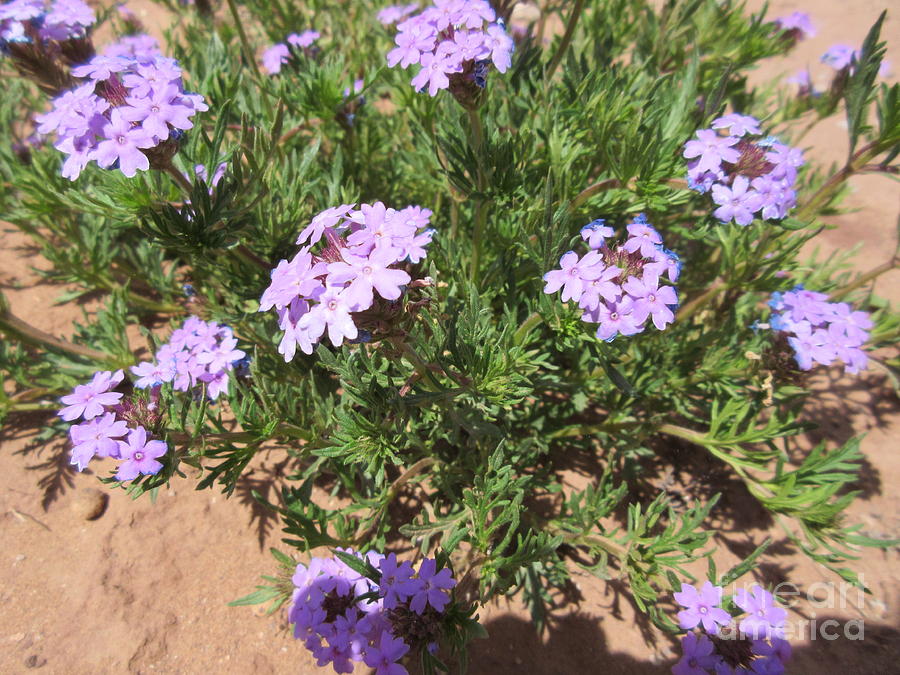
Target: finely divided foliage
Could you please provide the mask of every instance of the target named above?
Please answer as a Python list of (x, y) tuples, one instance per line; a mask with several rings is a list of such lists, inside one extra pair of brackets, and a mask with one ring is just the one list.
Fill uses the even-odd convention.
[[(779, 599), (746, 577), (765, 556), (769, 540), (724, 574), (711, 562), (713, 525), (732, 516), (701, 474), (679, 486), (654, 476), (706, 454), (781, 525), (789, 544), (853, 584), (860, 547), (891, 545), (868, 537), (845, 516), (863, 461), (857, 440), (797, 450), (802, 406), (816, 406), (807, 372), (839, 363), (852, 375), (874, 364), (896, 382), (898, 319), (870, 286), (898, 257), (855, 277), (846, 271), (846, 256), (810, 266), (799, 255), (840, 201), (848, 178), (861, 171), (897, 172), (900, 87), (877, 82), (883, 67), (882, 16), (861, 46), (836, 46), (822, 59), (836, 71), (828, 92), (814, 92), (807, 75), (763, 90), (748, 89), (744, 74), (762, 59), (785, 53), (816, 30), (808, 15), (750, 16), (732, 0), (586, 0), (547, 4), (534, 16), (513, 0), (445, 0), (397, 5), (273, 0), (161, 2), (178, 17), (161, 47), (127, 9), (96, 14), (80, 0), (17, 0), (0, 4), (0, 65), (6, 87), (0, 112), (10, 143), (0, 145), (0, 214), (32, 239), (51, 266), (43, 275), (70, 288), (61, 302), (91, 294), (104, 300), (67, 341), (38, 330), (0, 298), (0, 421), (46, 410), (44, 437), (67, 443), (75, 469), (93, 468), (109, 486), (139, 496), (194, 468), (198, 488), (232, 492), (262, 446), (286, 455), (292, 469), (275, 503), (261, 502), (280, 516), (289, 553), (273, 549), (279, 571), (237, 604), (272, 603), (323, 667), (401, 675), (415, 658), (427, 674), (466, 666), (466, 643), (484, 635), (476, 611), (496, 595), (520, 593), (542, 631), (554, 590), (566, 587), (574, 568), (627, 582), (635, 606), (661, 629), (681, 636), (684, 654), (672, 671), (782, 673), (790, 654)], [(796, 122), (846, 113), (850, 149), (845, 165), (830, 174), (810, 166)], [(92, 31), (102, 23), (117, 37), (102, 45)], [(709, 557), (707, 580), (691, 575)], [(562, 477), (581, 472), (580, 489)], [(324, 505), (323, 484), (338, 498)]]

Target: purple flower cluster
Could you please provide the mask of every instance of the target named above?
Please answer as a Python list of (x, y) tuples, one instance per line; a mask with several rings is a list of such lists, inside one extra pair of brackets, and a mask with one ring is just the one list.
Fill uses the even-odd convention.
[(13, 0), (0, 5), (0, 52), (6, 43), (31, 43), (36, 40), (44, 42), (57, 42), (86, 37), (89, 29), (97, 20), (93, 11), (83, 0), (55, 0), (49, 4), (44, 0)]
[(308, 48), (321, 36), (319, 32), (308, 30), (300, 34), (294, 33), (287, 36), (286, 43), (278, 43), (270, 47), (264, 51), (261, 57), (262, 65), (269, 75), (274, 75), (280, 73), (283, 65), (287, 63), (291, 55), (291, 47), (299, 49), (304, 49)]
[[(862, 52), (850, 45), (839, 43), (833, 45), (821, 56), (820, 61), (839, 72), (848, 69), (852, 74), (853, 70), (852, 65), (854, 60), (858, 60), (861, 56)], [(889, 60), (883, 59), (879, 67), (878, 75), (883, 78), (889, 76), (891, 69)]]
[(795, 358), (801, 370), (809, 370), (816, 364), (828, 366), (838, 359), (844, 363), (846, 372), (855, 374), (867, 367), (868, 358), (862, 347), (868, 338), (872, 322), (867, 312), (856, 311), (846, 302), (829, 302), (826, 294), (806, 290), (800, 285), (790, 291), (773, 293), (768, 305), (774, 310), (769, 322), (771, 329), (788, 334), (788, 342), (795, 352)]
[(138, 378), (134, 386), (140, 389), (159, 386), (164, 383), (171, 382), (175, 391), (188, 391), (195, 387), (205, 385), (207, 396), (214, 401), (220, 394), (228, 392), (229, 374), (238, 362), (245, 357), (245, 352), (237, 348), (237, 341), (230, 328), (212, 321), (207, 322), (195, 317), (189, 317), (182, 326), (173, 332), (168, 342), (157, 350), (154, 362), (144, 361), (130, 369)]
[(121, 481), (132, 480), (141, 474), (150, 475), (157, 474), (163, 465), (156, 460), (167, 452), (168, 446), (164, 441), (149, 440), (147, 429), (134, 421), (141, 412), (145, 418), (155, 409), (158, 399), (152, 397), (149, 406), (146, 402), (136, 405), (131, 401), (122, 401), (124, 394), (113, 391), (124, 379), (123, 370), (97, 372), (89, 383), (76, 386), (72, 393), (59, 399), (65, 405), (58, 414), (64, 420), (69, 422), (82, 421), (72, 426), (69, 433), (72, 444), (71, 463), (82, 472), (93, 457), (110, 457), (121, 460), (116, 473), (116, 478)]
[(790, 38), (796, 41), (814, 37), (816, 36), (817, 32), (813, 25), (810, 17), (807, 13), (796, 11), (789, 15), (775, 19), (775, 23), (780, 30), (786, 32)]
[(672, 284), (678, 279), (681, 268), (679, 256), (663, 246), (660, 235), (640, 213), (627, 227), (628, 238), (613, 249), (605, 240), (615, 233), (601, 218), (582, 227), (581, 234), (591, 250), (580, 258), (573, 250), (565, 253), (560, 260), (561, 269), (549, 271), (542, 277), (546, 283), (544, 293), (550, 294), (562, 289), (561, 300), (574, 300), (583, 311), (582, 321), (599, 324), (597, 338), (611, 342), (617, 335), (630, 336), (643, 331), (648, 317), (660, 331), (675, 320), (673, 309), (679, 304), (674, 286), (660, 285), (665, 275)]
[(751, 674), (756, 675), (783, 675), (786, 663), (791, 657), (790, 644), (783, 638), (787, 612), (777, 604), (773, 595), (756, 584), (749, 592), (739, 588), (734, 597), (734, 602), (745, 614), (738, 624), (729, 612), (719, 606), (722, 601), (723, 589), (707, 581), (700, 590), (683, 583), (681, 591), (674, 593), (674, 599), (685, 608), (677, 614), (681, 629), (690, 630), (702, 626), (704, 633), (689, 632), (682, 639), (683, 656), (672, 669), (673, 675), (705, 675), (710, 672), (719, 675)]
[(439, 90), (451, 88), (451, 81), (473, 82), (482, 90), (486, 85), (486, 66), (491, 62), (502, 74), (510, 67), (514, 43), (497, 18), (496, 13), (486, 0), (435, 0), (433, 5), (399, 24), (395, 40), (396, 46), (387, 56), (389, 67), (400, 66), (405, 68), (418, 63), (422, 69), (412, 78), (412, 84), (418, 91), (428, 87), (429, 94), (434, 97)]
[(75, 180), (90, 160), (105, 168), (118, 167), (126, 177), (133, 177), (138, 170), (149, 170), (152, 157), (166, 163), (177, 150), (177, 142), (183, 131), (193, 127), (191, 118), (196, 112), (208, 110), (201, 95), (184, 92), (182, 80), (182, 71), (175, 60), (159, 56), (154, 43), (142, 36), (133, 36), (107, 54), (97, 55), (88, 62), (72, 69), (72, 75), (83, 80), (82, 84), (54, 99), (52, 111), (36, 117), (39, 132), (43, 134), (57, 133), (55, 147), (67, 155), (62, 171), (64, 177)]
[(387, 26), (395, 24), (420, 8), (418, 1), (404, 5), (394, 5), (386, 7), (378, 12), (377, 18), (382, 25)]
[[(353, 315), (373, 307), (377, 295), (388, 301), (398, 300), (411, 280), (410, 274), (397, 266), (404, 262), (419, 263), (426, 255), (425, 247), (432, 241), (434, 230), (428, 227), (432, 211), (418, 206), (410, 206), (398, 211), (377, 202), (373, 204), (361, 204), (358, 211), (353, 203), (330, 208), (316, 215), (296, 240), (298, 245), (307, 244), (290, 260), (281, 260), (271, 274), (271, 283), (261, 297), (259, 311), (278, 310), (280, 328), (285, 332), (278, 351), (290, 362), (298, 347), (308, 355), (326, 331), (333, 345), (340, 346), (344, 339), (355, 340), (360, 332)], [(325, 241), (316, 255), (310, 251), (319, 241)]]
[[(409, 650), (423, 648), (436, 649), (441, 630), (442, 611), (450, 601), (448, 591), (456, 585), (448, 568), (437, 570), (434, 559), (424, 559), (417, 573), (409, 562), (398, 563), (394, 553), (387, 556), (371, 551), (363, 555), (348, 549), (345, 551), (381, 571), (379, 584), (360, 575), (339, 559), (313, 557), (308, 566), (299, 563), (292, 580), (295, 588), (288, 616), (295, 634), (315, 656), (320, 667), (330, 663), (336, 673), (352, 673), (354, 662), (365, 662), (378, 675), (407, 675), (407, 671), (399, 662)], [(378, 599), (359, 597), (367, 594), (377, 595)]]
[(685, 144), (683, 156), (688, 159), (688, 175), (690, 188), (704, 193), (711, 190), (713, 199), (718, 206), (713, 215), (723, 222), (735, 222), (743, 226), (749, 225), (757, 214), (763, 219), (783, 219), (797, 202), (794, 188), (798, 168), (804, 164), (802, 151), (779, 142), (773, 137), (755, 140), (751, 138), (760, 134), (760, 122), (751, 116), (732, 113), (713, 120), (712, 128), (696, 131), (696, 137)]

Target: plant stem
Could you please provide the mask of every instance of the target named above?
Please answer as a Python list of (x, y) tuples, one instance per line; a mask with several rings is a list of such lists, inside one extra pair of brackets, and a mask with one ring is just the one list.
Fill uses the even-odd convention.
[(487, 213), (487, 202), (485, 194), (489, 184), (489, 179), (484, 161), (485, 143), (484, 129), (481, 118), (477, 110), (470, 108), (466, 108), (470, 123), (471, 141), (476, 160), (476, 183), (479, 194), (476, 202), (472, 244), (472, 254), (470, 272), (470, 277), (473, 282), (477, 282), (479, 271), (483, 236)]
[(842, 298), (851, 292), (874, 280), (879, 276), (896, 268), (900, 262), (900, 256), (895, 255), (892, 259), (859, 276), (853, 281), (837, 291), (831, 294), (831, 300), (837, 300)]
[(170, 161), (163, 169), (183, 190), (188, 197), (192, 194), (193, 186), (189, 179), (182, 174)]
[(247, 60), (253, 69), (257, 79), (263, 79), (254, 55), (253, 50), (250, 44), (243, 26), (243, 23), (239, 16), (234, 0), (227, 0), (228, 6), (238, 32), (245, 60)]
[(873, 142), (859, 149), (842, 169), (830, 177), (805, 205), (796, 212), (795, 217), (799, 220), (808, 220), (815, 214), (818, 209), (828, 202), (847, 180), (851, 176), (859, 171), (881, 152), (881, 147), (877, 142)]
[(545, 83), (549, 83), (562, 60), (572, 40), (576, 26), (584, 8), (585, 0), (575, 0), (572, 10), (567, 23), (565, 31), (556, 52), (552, 58), (545, 73)]
[(624, 187), (620, 180), (613, 178), (597, 182), (589, 186), (580, 192), (572, 201), (569, 206), (569, 210), (573, 211), (593, 196), (603, 191)]
[(513, 337), (513, 343), (520, 346), (531, 330), (542, 322), (542, 316), (537, 312), (535, 312), (530, 315), (520, 324)]
[(94, 349), (59, 339), (52, 335), (34, 327), (15, 316), (6, 308), (4, 303), (0, 304), (0, 332), (4, 332), (26, 343), (39, 347), (43, 347), (100, 362), (111, 362), (116, 360), (109, 355)]
[(678, 312), (677, 317), (678, 321), (684, 321), (695, 313), (706, 304), (727, 288), (723, 279), (720, 278), (715, 280), (711, 286), (704, 292), (681, 307)]

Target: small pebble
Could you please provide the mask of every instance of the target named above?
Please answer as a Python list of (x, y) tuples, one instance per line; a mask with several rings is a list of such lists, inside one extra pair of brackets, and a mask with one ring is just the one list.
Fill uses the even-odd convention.
[(83, 488), (77, 494), (73, 500), (71, 506), (74, 513), (80, 518), (84, 520), (96, 520), (104, 514), (108, 503), (108, 494), (96, 488)]

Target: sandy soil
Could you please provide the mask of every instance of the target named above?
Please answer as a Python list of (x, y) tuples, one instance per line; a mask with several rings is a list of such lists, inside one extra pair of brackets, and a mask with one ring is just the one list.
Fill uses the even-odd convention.
[[(39, 420), (23, 420), (0, 437), (0, 673), (20, 673), (37, 667), (48, 673), (200, 673), (214, 670), (237, 673), (319, 673), (304, 649), (289, 636), (282, 614), (267, 616), (259, 610), (226, 607), (227, 602), (252, 590), (259, 575), (275, 569), (267, 548), (280, 545), (277, 520), (254, 504), (251, 488), (275, 498), (276, 487), (289, 469), (284, 454), (274, 450), (258, 458), (231, 500), (211, 491), (197, 492), (191, 479), (177, 481), (153, 503), (103, 489), (92, 474), (70, 471), (64, 446), (35, 444), (31, 429)], [(482, 610), (492, 639), (474, 644), (471, 672), (477, 674), (666, 673), (675, 655), (672, 643), (639, 619), (622, 582), (577, 575), (574, 598), (561, 599), (547, 634), (539, 639), (520, 603), (500, 601)], [(865, 431), (863, 447), (868, 462), (861, 485), (864, 494), (850, 512), (871, 536), (896, 537), (900, 531), (898, 438), (900, 404), (883, 377), (872, 371), (859, 378), (818, 378), (822, 396), (806, 416), (822, 424), (806, 441), (826, 438), (838, 442)], [(897, 549), (866, 552), (856, 566), (873, 592), (865, 599), (848, 593), (842, 609), (801, 603), (791, 614), (791, 622), (864, 619), (866, 640), (796, 640), (792, 673), (895, 673), (900, 656), (900, 570)], [(778, 541), (756, 577), (765, 583), (791, 581), (805, 591), (816, 583), (837, 580), (797, 553), (740, 487), (724, 476), (725, 494), (717, 513), (719, 569), (744, 557), (768, 535)], [(828, 219), (834, 227), (817, 242), (826, 254), (862, 243), (857, 269), (867, 270), (885, 261), (894, 247), (898, 217), (898, 192), (894, 183), (880, 176), (853, 178), (853, 192), (846, 204), (855, 211)], [(30, 267), (41, 265), (18, 232), (0, 233), (0, 285), (17, 313), (43, 329), (65, 337), (82, 307), (50, 304), (65, 288), (43, 283)], [(811, 12), (820, 33), (786, 58), (767, 64), (760, 77), (812, 65), (815, 80), (827, 80), (827, 71), (816, 59), (833, 42), (859, 43), (885, 3), (876, 1), (799, 3), (779, 0), (771, 3), (774, 17), (801, 8)], [(841, 161), (846, 151), (841, 120), (829, 120), (807, 138), (818, 161)], [(675, 485), (690, 490), (692, 482), (721, 489), (723, 474), (699, 453), (675, 450), (693, 474), (675, 475)], [(881, 277), (878, 291), (900, 304), (900, 271)], [(84, 517), (97, 498), (97, 487), (110, 498), (102, 517), (88, 522)], [(885, 36), (900, 36), (900, 25), (894, 17), (885, 26)], [(152, 4), (137, 1), (137, 10)]]

